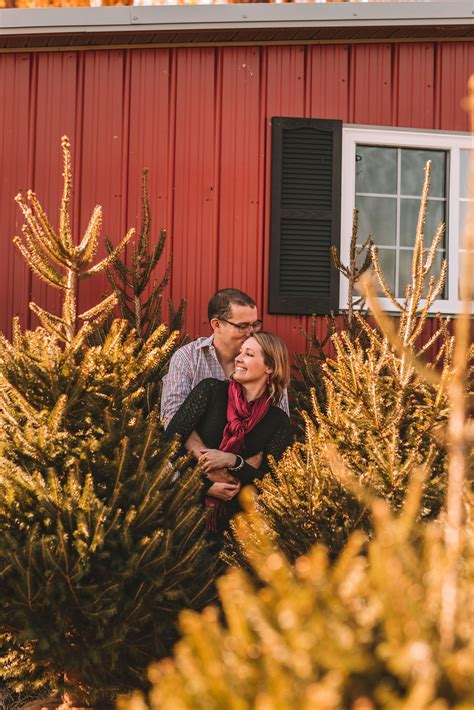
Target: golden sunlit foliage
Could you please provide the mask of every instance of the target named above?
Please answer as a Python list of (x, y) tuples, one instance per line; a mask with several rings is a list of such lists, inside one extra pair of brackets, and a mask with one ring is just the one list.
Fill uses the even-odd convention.
[[(148, 311), (141, 309), (140, 332), (125, 319), (108, 319), (122, 295), (119, 288), (86, 312), (78, 313), (78, 290), (86, 279), (120, 265), (118, 256), (134, 232), (133, 228), (102, 260), (95, 260), (101, 225), (101, 207), (97, 204), (82, 238), (74, 234), (71, 207), (73, 198), (70, 141), (62, 137), (64, 183), (58, 229), (49, 218), (33, 190), (15, 198), (24, 218), (22, 236), (14, 239), (34, 274), (61, 293), (62, 308), (60, 314), (29, 304), (40, 321), (40, 328), (24, 331), (16, 319), (12, 342), (0, 334), (0, 631), (0, 684), (5, 694), (52, 692), (56, 699), (74, 683), (74, 696), (102, 707), (121, 690), (142, 684), (147, 663), (168, 653), (176, 636), (176, 615), (184, 608), (200, 608), (212, 585), (212, 560), (205, 549), (199, 473), (188, 471), (182, 474), (183, 487), (172, 485), (177, 475), (169, 462), (178, 445), (163, 441), (157, 408), (149, 405), (150, 386), (157, 386), (181, 337)], [(134, 251), (152, 271), (160, 254), (149, 254), (143, 237)], [(155, 327), (143, 332), (145, 322)]]

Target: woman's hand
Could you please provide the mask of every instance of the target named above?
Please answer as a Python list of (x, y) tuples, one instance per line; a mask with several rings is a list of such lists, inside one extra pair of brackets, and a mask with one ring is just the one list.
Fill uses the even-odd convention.
[(241, 487), (240, 483), (232, 484), (234, 483), (214, 483), (208, 490), (206, 495), (225, 501), (230, 501), (233, 497), (239, 493)]
[(235, 467), (236, 455), (229, 452), (219, 451), (221, 450), (203, 448), (201, 450), (201, 454), (198, 461), (203, 467), (204, 471), (209, 472), (218, 469)]

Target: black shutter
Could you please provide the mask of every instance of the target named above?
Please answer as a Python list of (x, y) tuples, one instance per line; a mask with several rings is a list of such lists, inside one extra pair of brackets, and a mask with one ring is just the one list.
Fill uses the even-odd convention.
[(339, 274), (333, 266), (330, 251), (331, 244), (340, 247), (341, 168), (342, 121), (332, 120), (273, 117), (272, 122), (272, 168), (269, 312), (284, 314), (324, 314), (338, 310), (339, 292)]

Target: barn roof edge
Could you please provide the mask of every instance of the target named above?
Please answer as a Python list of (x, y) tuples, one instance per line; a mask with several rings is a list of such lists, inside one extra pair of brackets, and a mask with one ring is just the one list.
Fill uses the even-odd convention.
[(409, 26), (474, 25), (474, 13), (472, 0), (456, 0), (452, 2), (422, 2), (266, 4), (262, 3), (248, 4), (169, 6), (49, 8), (0, 10), (0, 35), (26, 36), (36, 34), (100, 33), (143, 32), (166, 30), (193, 30), (253, 28), (257, 29), (317, 27), (323, 28)]

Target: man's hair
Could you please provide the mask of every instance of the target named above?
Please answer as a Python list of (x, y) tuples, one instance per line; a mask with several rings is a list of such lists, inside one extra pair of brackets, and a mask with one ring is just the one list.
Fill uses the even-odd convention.
[(231, 314), (231, 309), (232, 305), (248, 306), (256, 309), (256, 305), (255, 301), (242, 291), (232, 288), (226, 288), (218, 291), (213, 295), (208, 304), (208, 318), (209, 322), (213, 318), (218, 318), (227, 319)]

